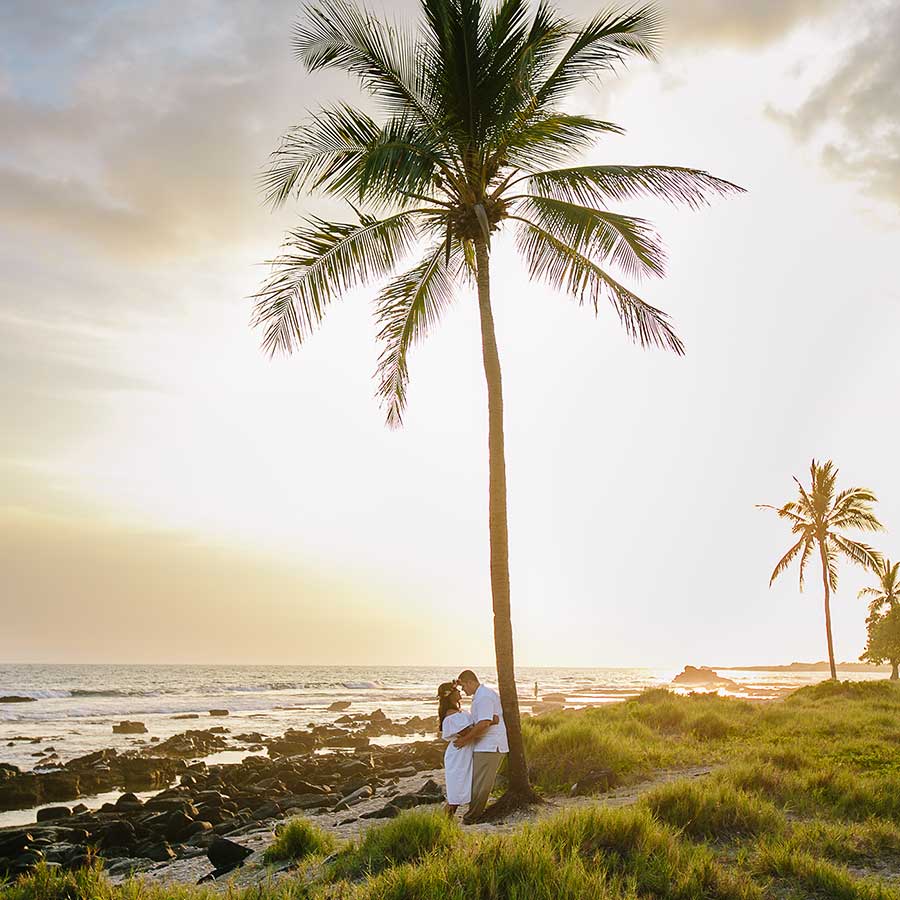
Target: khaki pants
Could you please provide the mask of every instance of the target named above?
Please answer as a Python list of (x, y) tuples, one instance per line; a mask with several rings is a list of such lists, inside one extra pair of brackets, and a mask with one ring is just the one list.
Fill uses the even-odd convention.
[(506, 754), (499, 752), (483, 752), (475, 751), (473, 755), (473, 779), (471, 799), (468, 809), (464, 818), (464, 822), (475, 822), (484, 811), (494, 784), (498, 770)]

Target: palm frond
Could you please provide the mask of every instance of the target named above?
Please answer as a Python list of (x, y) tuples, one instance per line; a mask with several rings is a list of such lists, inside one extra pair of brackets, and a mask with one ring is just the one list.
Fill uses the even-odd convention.
[(593, 209), (554, 199), (527, 195), (518, 208), (523, 216), (582, 254), (599, 259), (600, 263), (612, 263), (629, 277), (639, 277), (644, 275), (661, 276), (664, 272), (665, 252), (655, 232), (645, 220), (606, 211)]
[(804, 547), (805, 539), (801, 539), (788, 550), (776, 565), (771, 575), (769, 585), (771, 586), (779, 575), (788, 567), (793, 560), (801, 551)]
[(608, 201), (621, 202), (644, 196), (656, 197), (674, 204), (684, 204), (691, 208), (697, 208), (709, 202), (712, 197), (744, 192), (743, 188), (699, 170), (680, 167), (652, 165), (631, 166), (615, 165), (593, 165), (536, 172), (527, 176), (529, 192), (573, 203), (589, 206), (605, 205)]
[(547, 78), (535, 91), (536, 107), (541, 108), (556, 101), (583, 81), (593, 79), (623, 63), (632, 55), (653, 59), (659, 46), (662, 32), (662, 18), (660, 12), (650, 4), (624, 11), (609, 10), (598, 15), (573, 36), (573, 40)]
[(836, 534), (829, 534), (828, 538), (830, 543), (838, 550), (850, 559), (867, 569), (876, 572), (882, 563), (882, 558), (880, 553), (867, 545)]
[(800, 560), (799, 569), (799, 589), (802, 594), (804, 588), (806, 567), (813, 550), (815, 540), (807, 534), (803, 539), (804, 543), (803, 552)]
[(379, 358), (376, 376), (378, 380), (377, 393), (386, 412), (387, 424), (394, 429), (402, 425), (402, 415), (406, 405), (406, 392), (408, 380), (407, 354), (410, 347), (425, 337), (429, 329), (437, 323), (441, 314), (452, 301), (462, 256), (461, 248), (458, 242), (450, 247), (449, 260), (446, 239), (429, 250), (421, 262), (409, 271), (391, 281), (382, 291), (376, 301), (376, 322), (381, 326), (377, 337), (384, 346)]
[(264, 327), (263, 346), (268, 353), (291, 352), (307, 338), (321, 321), (328, 304), (354, 286), (389, 273), (413, 245), (417, 234), (415, 217), (418, 211), (404, 211), (381, 220), (362, 215), (358, 223), (332, 223), (313, 217), (306, 220), (306, 226), (290, 231), (284, 246), (287, 250), (273, 262), (271, 275), (257, 295), (253, 325)]
[(824, 547), (827, 566), (827, 574), (829, 586), (832, 592), (836, 592), (838, 585), (838, 579), (837, 556), (832, 545), (832, 541), (826, 540)]
[(500, 137), (494, 155), (495, 159), (503, 158), (512, 166), (518, 169), (529, 169), (569, 159), (578, 152), (593, 146), (599, 136), (610, 134), (621, 135), (625, 130), (614, 123), (583, 115), (568, 114), (555, 111), (522, 124), (517, 123), (509, 128), (509, 133)]
[(617, 282), (590, 259), (540, 226), (521, 217), (512, 217), (521, 223), (517, 236), (517, 247), (525, 258), (532, 278), (540, 278), (556, 289), (568, 292), (582, 305), (586, 300), (592, 304), (596, 315), (601, 300), (605, 297), (613, 305), (628, 336), (643, 346), (658, 346), (682, 355), (685, 347), (675, 333), (666, 314), (642, 300)]
[(365, 89), (385, 104), (391, 114), (417, 118), (435, 139), (441, 136), (436, 113), (427, 96), (423, 48), (398, 25), (381, 21), (346, 0), (315, 0), (305, 7), (303, 19), (294, 26), (292, 43), (298, 57), (310, 71), (326, 69), (340, 69), (358, 78)]

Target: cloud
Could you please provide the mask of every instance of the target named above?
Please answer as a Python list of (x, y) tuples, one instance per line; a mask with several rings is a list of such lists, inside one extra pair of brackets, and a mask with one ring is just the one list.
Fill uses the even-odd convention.
[(790, 30), (806, 22), (810, 22), (830, 13), (840, 6), (844, 0), (666, 0), (663, 6), (666, 14), (666, 29), (670, 37), (670, 43), (676, 46), (701, 44), (758, 45), (783, 38)]
[[(0, 227), (60, 235), (110, 254), (143, 257), (187, 256), (252, 236), (270, 219), (256, 193), (255, 176), (281, 131), (303, 114), (295, 99), (304, 74), (289, 52), (289, 28), (296, 10), (292, 3), (273, 4), (261, 18), (251, 2), (224, 6), (198, 0), (162, 0), (151, 5), (87, 6), (77, 24), (53, 12), (54, 29), (35, 28), (42, 14), (40, 6), (21, 5), (8, 12), (0, 109), (9, 136), (0, 152), (0, 190), (5, 198)], [(54, 60), (47, 68), (23, 67), (22, 60), (34, 54)]]
[(773, 112), (774, 116), (787, 124), (798, 138), (819, 148), (823, 163), (836, 177), (860, 183), (868, 194), (900, 204), (900, 55), (896, 52), (900, 43), (900, 5), (888, 3), (877, 5), (866, 32), (848, 51), (839, 65), (815, 87), (802, 104), (792, 112)]

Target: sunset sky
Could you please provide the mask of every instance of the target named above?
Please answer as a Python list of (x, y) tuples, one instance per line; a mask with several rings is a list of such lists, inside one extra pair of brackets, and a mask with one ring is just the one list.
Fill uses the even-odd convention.
[[(467, 292), (414, 357), (406, 427), (389, 432), (374, 396), (376, 350), (369, 289), (333, 305), (319, 334), (294, 358), (269, 361), (249, 325), (252, 295), (297, 212), (345, 213), (315, 196), (272, 215), (260, 202), (255, 179), (282, 132), (331, 99), (360, 100), (356, 84), (334, 73), (305, 75), (288, 43), (300, 6), (293, 0), (79, 0), (8, 0), (0, 6), (0, 419), (0, 661), (483, 664), (493, 660), (488, 573), (486, 404), (476, 306)], [(509, 240), (494, 249), (495, 310), (506, 397), (513, 618), (519, 664), (589, 666), (757, 663), (825, 659), (821, 587), (815, 572), (800, 596), (794, 571), (769, 590), (768, 574), (789, 543), (788, 527), (753, 504), (786, 502), (813, 457), (835, 459), (842, 484), (872, 487), (888, 531), (871, 542), (900, 559), (900, 427), (896, 408), (900, 339), (900, 3), (876, 0), (669, 0), (663, 57), (572, 96), (572, 109), (616, 120), (629, 134), (599, 144), (585, 161), (691, 165), (739, 183), (749, 192), (697, 212), (636, 203), (625, 211), (651, 216), (669, 245), (669, 276), (638, 291), (671, 314), (688, 350), (683, 359), (628, 344), (610, 307), (594, 315), (526, 278)], [(867, 577), (845, 565), (833, 608), (836, 657), (856, 660), (864, 644), (865, 604), (855, 596)], [(392, 0), (372, 7), (409, 20), (416, 4)], [(568, 0), (561, 8), (583, 19), (599, 6)]]

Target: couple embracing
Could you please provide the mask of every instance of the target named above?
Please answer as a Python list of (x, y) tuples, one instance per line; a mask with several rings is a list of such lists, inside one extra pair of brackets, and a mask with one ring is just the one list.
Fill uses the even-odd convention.
[[(439, 709), (438, 716), (441, 736), (448, 744), (444, 758), (448, 815), (454, 817), (458, 806), (469, 804), (463, 820), (464, 824), (472, 824), (480, 818), (489, 799), (500, 764), (508, 752), (508, 745), (500, 698), (494, 690), (482, 684), (472, 670), (464, 670), (455, 681), (444, 683), (438, 689)], [(470, 713), (463, 712), (461, 708), (461, 690), (472, 698)]]

